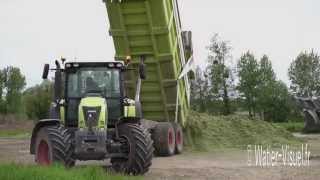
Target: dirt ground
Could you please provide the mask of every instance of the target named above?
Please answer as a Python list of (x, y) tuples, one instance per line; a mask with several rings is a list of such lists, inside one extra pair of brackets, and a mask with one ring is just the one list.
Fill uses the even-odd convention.
[[(184, 153), (184, 154), (172, 157), (156, 157), (153, 161), (153, 165), (149, 173), (144, 177), (147, 179), (169, 180), (178, 179), (208, 179), (227, 180), (231, 179), (242, 180), (253, 180), (257, 179), (262, 180), (320, 180), (320, 135), (305, 135), (295, 134), (295, 135), (305, 139), (310, 144), (311, 152), (311, 157), (310, 166), (306, 167), (268, 167), (264, 168), (260, 167), (251, 167), (247, 165), (247, 151), (235, 150), (221, 150), (209, 153)], [(29, 155), (29, 139), (0, 138), (0, 162), (14, 162), (26, 164), (34, 164), (33, 156)], [(106, 162), (88, 162), (91, 164), (105, 165)], [(77, 162), (77, 166), (83, 166), (89, 163)]]

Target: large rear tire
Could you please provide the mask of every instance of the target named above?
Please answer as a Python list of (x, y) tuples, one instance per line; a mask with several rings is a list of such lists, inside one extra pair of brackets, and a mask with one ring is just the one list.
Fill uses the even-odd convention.
[(154, 149), (153, 146), (153, 142), (150, 134), (147, 129), (137, 124), (132, 124), (126, 123), (128, 124), (123, 124), (118, 127), (119, 138), (122, 145), (122, 153), (128, 154), (128, 158), (111, 158), (112, 167), (115, 171), (119, 173), (123, 173), (129, 175), (142, 175), (149, 171), (149, 168), (152, 164), (153, 153)]
[(177, 123), (172, 123), (175, 133), (175, 153), (177, 154), (181, 154), (183, 151), (183, 141), (184, 143), (183, 139), (184, 141), (183, 136), (183, 131), (181, 126)]
[(156, 154), (160, 156), (170, 156), (174, 155), (175, 151), (175, 132), (173, 127), (171, 123), (166, 123), (168, 122), (164, 123), (158, 123), (154, 129), (152, 134), (152, 138), (154, 142), (154, 145), (156, 150)]
[(39, 130), (36, 137), (36, 144), (35, 160), (37, 164), (42, 165), (50, 165), (54, 163), (60, 163), (68, 167), (74, 166), (75, 162), (75, 161), (72, 157), (71, 136), (67, 129), (61, 126), (47, 126), (49, 127), (44, 127)]

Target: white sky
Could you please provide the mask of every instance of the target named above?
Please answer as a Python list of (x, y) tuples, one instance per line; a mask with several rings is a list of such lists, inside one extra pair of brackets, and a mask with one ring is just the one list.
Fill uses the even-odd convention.
[[(270, 57), (274, 65), (274, 69), (281, 80), (288, 82), (287, 70), (291, 61), (303, 50), (309, 50), (313, 48), (320, 53), (320, 0), (314, 0), (196, 0), (179, 0), (183, 25), (184, 29), (193, 31), (194, 50), (196, 59), (200, 64), (205, 61), (208, 53), (205, 48), (208, 44), (211, 36), (215, 33), (219, 33), (222, 38), (231, 42), (235, 62), (245, 51), (250, 50), (259, 58), (265, 53)], [(92, 61), (112, 60), (114, 56), (114, 51), (112, 39), (108, 34), (108, 21), (105, 7), (101, 0), (0, 0), (0, 68), (11, 65), (20, 67), (27, 78), (28, 86), (40, 83), (43, 64), (51, 61), (62, 56), (72, 60), (76, 58), (79, 60)]]

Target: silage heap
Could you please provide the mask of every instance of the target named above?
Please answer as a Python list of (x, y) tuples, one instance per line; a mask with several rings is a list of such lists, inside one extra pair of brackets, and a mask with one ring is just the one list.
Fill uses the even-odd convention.
[(190, 112), (188, 118), (187, 124), (185, 128), (185, 143), (189, 150), (202, 151), (209, 151), (224, 148), (246, 149), (248, 145), (269, 145), (273, 147), (279, 147), (282, 145), (302, 143), (289, 132), (283, 128), (261, 120), (255, 119), (251, 119), (247, 116), (242, 115), (220, 116), (212, 116), (205, 114), (194, 112)]

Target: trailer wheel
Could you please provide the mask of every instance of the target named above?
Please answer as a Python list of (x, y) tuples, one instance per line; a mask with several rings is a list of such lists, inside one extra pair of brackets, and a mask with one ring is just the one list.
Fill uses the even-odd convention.
[(181, 126), (177, 123), (172, 123), (175, 133), (175, 153), (177, 154), (181, 154), (183, 151), (183, 131)]
[(153, 133), (152, 134), (152, 138), (154, 141), (154, 145), (156, 150), (156, 154), (160, 156), (170, 156), (174, 155), (175, 151), (175, 132), (173, 127), (171, 123), (158, 123), (154, 129)]
[(122, 144), (121, 149), (122, 153), (127, 154), (127, 158), (111, 158), (112, 168), (117, 172), (126, 174), (131, 175), (142, 175), (148, 172), (149, 168), (152, 164), (153, 153), (154, 149), (153, 146), (153, 142), (150, 134), (147, 129), (140, 126), (136, 124), (123, 124), (118, 127), (118, 131), (120, 139), (120, 143)]
[(71, 148), (71, 140), (70, 135), (66, 129), (60, 126), (47, 126), (49, 127), (44, 127), (39, 130), (37, 134), (36, 140), (35, 159), (36, 163), (40, 165), (50, 165), (54, 163), (61, 163), (64, 165), (69, 167), (74, 165), (75, 161), (71, 156), (69, 157), (66, 155), (71, 154), (72, 149)]

